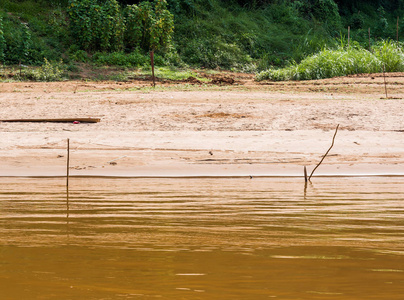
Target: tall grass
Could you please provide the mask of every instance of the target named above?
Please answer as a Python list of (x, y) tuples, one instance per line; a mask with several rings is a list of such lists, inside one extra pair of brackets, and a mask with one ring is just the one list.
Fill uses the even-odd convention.
[(356, 74), (382, 72), (384, 67), (387, 72), (399, 72), (404, 71), (404, 54), (402, 45), (391, 41), (386, 40), (379, 43), (372, 47), (372, 52), (358, 46), (348, 48), (340, 47), (336, 49), (325, 49), (315, 54), (304, 59), (298, 64), (294, 64), (285, 68), (279, 69), (269, 69), (256, 75), (256, 80), (272, 80), (276, 81), (287, 80), (306, 80), (321, 79)]

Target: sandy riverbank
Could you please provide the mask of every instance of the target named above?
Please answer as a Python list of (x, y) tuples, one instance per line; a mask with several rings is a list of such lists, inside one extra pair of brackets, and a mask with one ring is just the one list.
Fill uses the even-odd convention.
[(389, 91), (395, 99), (383, 99), (383, 87), (379, 77), (366, 76), (300, 83), (277, 83), (257, 84), (250, 80), (239, 81), (239, 85), (200, 88), (196, 86), (178, 86), (152, 91), (138, 83), (86, 83), (76, 82), (54, 83), (0, 83), (0, 119), (29, 118), (61, 118), (100, 117), (102, 122), (94, 124), (51, 123), (0, 123), (0, 154), (2, 162), (0, 176), (63, 176), (66, 171), (66, 138), (71, 140), (71, 175), (124, 176), (274, 176), (302, 175), (304, 164), (311, 170), (330, 146), (336, 125), (340, 124), (334, 148), (318, 170), (316, 175), (404, 175), (404, 115), (403, 110), (404, 78), (399, 74), (390, 78), (391, 87)]

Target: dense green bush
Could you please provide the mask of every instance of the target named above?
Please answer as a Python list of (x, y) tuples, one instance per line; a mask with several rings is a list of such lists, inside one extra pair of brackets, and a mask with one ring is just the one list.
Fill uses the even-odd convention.
[(95, 51), (99, 50), (104, 51), (117, 51), (123, 48), (124, 21), (120, 9), (119, 3), (115, 0), (107, 0), (103, 1), (95, 0), (70, 0), (69, 2), (68, 11), (70, 19), (70, 32), (72, 37), (75, 41), (82, 49), (90, 51)]

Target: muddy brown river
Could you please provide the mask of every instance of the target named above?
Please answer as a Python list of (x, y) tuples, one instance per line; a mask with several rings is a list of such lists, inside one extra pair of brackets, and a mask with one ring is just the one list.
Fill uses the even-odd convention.
[(0, 299), (263, 299), (404, 299), (404, 177), (372, 177), (368, 178), (315, 178), (305, 191), (302, 178), (252, 178), (145, 179), (72, 178), (67, 192), (64, 178), (0, 178)]

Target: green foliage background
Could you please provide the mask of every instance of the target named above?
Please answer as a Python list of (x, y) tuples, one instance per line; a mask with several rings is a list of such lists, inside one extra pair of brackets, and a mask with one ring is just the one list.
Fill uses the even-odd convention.
[[(22, 62), (29, 65), (41, 65), (47, 62), (63, 60), (66, 65), (76, 61), (96, 64), (138, 67), (148, 63), (148, 51), (154, 48), (157, 52), (158, 64), (169, 65), (232, 69), (246, 71), (257, 71), (297, 65), (315, 53), (337, 50), (347, 41), (347, 27), (351, 26), (351, 38), (359, 48), (368, 49), (387, 39), (395, 40), (397, 15), (400, 27), (399, 38), (404, 36), (404, 0), (365, 1), (361, 0), (252, 0), (166, 0), (143, 1), (139, 0), (0, 0), (0, 61), (10, 65)], [(370, 46), (368, 34), (369, 28), (371, 33)]]

